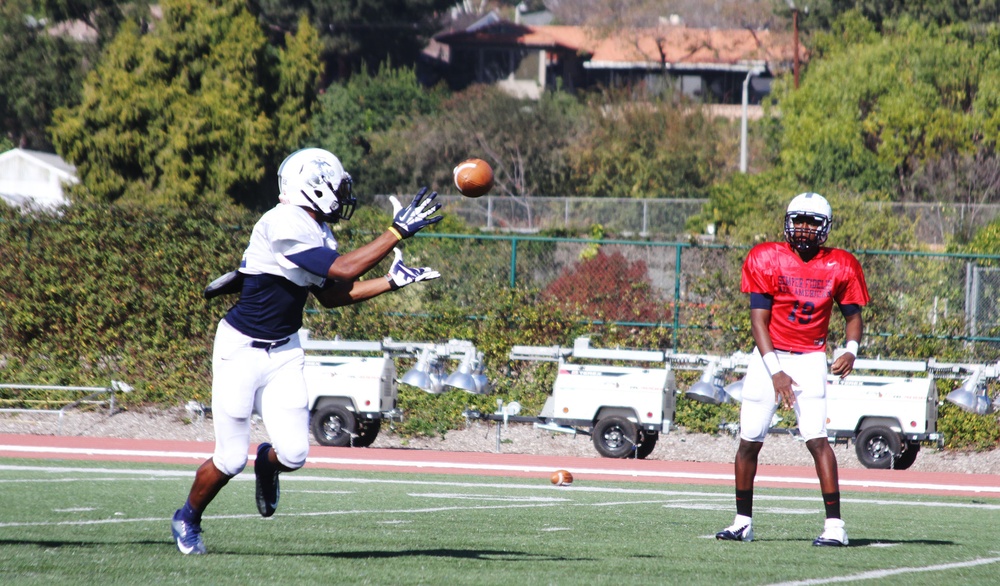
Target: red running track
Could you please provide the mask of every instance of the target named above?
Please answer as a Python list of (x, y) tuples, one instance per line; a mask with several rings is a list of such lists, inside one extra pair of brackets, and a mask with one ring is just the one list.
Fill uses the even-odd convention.
[[(733, 466), (729, 464), (646, 460), (622, 460), (599, 458), (379, 448), (339, 448), (312, 446), (307, 467), (352, 470), (500, 476), (530, 478), (547, 478), (557, 469), (570, 470), (576, 481), (607, 480), (672, 484), (733, 485)], [(193, 470), (213, 452), (212, 442), (200, 442), (81, 437), (0, 434), (0, 458), (23, 458), (189, 464)], [(1000, 499), (1000, 475), (856, 469), (840, 469), (841, 492), (903, 493), (994, 498)], [(756, 485), (762, 487), (819, 488), (813, 467), (762, 465), (758, 470)]]

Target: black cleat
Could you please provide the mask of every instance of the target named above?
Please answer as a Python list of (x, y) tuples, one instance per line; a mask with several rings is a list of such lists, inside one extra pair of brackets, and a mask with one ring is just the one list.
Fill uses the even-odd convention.
[(279, 479), (279, 470), (268, 461), (267, 454), (272, 444), (266, 443), (261, 443), (258, 448), (254, 468), (256, 480), (256, 503), (259, 513), (264, 517), (270, 517), (275, 513), (280, 496)]

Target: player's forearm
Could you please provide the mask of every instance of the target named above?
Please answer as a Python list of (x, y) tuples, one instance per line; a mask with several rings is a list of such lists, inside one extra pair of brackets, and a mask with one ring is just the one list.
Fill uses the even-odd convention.
[(391, 232), (387, 230), (373, 241), (352, 251), (337, 257), (331, 265), (326, 277), (343, 281), (351, 281), (357, 279), (369, 271), (381, 261), (393, 248), (398, 242), (398, 238)]
[(348, 294), (348, 301), (344, 305), (355, 303), (369, 299), (387, 292), (391, 290), (391, 284), (384, 278), (373, 278), (362, 281), (356, 281)]
[(863, 335), (863, 320), (860, 313), (858, 313), (850, 316), (846, 317), (845, 336), (845, 341), (852, 341), (860, 343)]
[(391, 290), (391, 285), (385, 278), (377, 278), (361, 281), (355, 281), (324, 290), (315, 295), (323, 306), (328, 308), (345, 306), (367, 300)]

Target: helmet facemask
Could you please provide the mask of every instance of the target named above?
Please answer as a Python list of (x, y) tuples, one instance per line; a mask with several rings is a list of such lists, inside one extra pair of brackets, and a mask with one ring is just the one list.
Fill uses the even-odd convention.
[[(353, 214), (357, 201), (352, 192), (352, 179), (345, 173), (338, 186), (334, 189), (329, 182), (325, 181), (322, 189), (313, 189), (312, 196), (305, 190), (301, 191), (303, 196), (311, 205), (319, 221), (329, 223), (335, 223), (342, 219), (349, 220)], [(332, 193), (333, 201), (322, 203), (327, 204), (326, 208), (320, 206), (317, 202), (329, 197)]]
[(357, 202), (352, 192), (353, 182), (349, 174), (345, 172), (339, 160), (331, 153), (322, 149), (309, 148), (297, 151), (285, 159), (278, 171), (279, 179), (280, 200), (284, 203), (304, 207), (312, 211), (320, 222), (335, 223), (341, 219), (348, 220), (353, 214)]
[(785, 215), (785, 239), (796, 250), (806, 252), (814, 250), (826, 242), (832, 222), (830, 218), (820, 214), (800, 212), (790, 212)]
[(825, 243), (832, 225), (832, 209), (826, 199), (817, 193), (808, 192), (797, 195), (790, 203), (785, 214), (785, 239), (792, 247), (801, 252), (814, 252)]

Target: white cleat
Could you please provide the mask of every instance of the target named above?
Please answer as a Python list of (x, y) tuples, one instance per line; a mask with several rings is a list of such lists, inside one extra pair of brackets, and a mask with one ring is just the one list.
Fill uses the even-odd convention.
[(840, 547), (847, 546), (849, 542), (845, 527), (844, 521), (840, 519), (827, 519), (823, 533), (813, 541), (813, 546), (825, 546)]
[(745, 524), (734, 524), (716, 534), (716, 539), (721, 540), (752, 542), (754, 535), (751, 522)]

